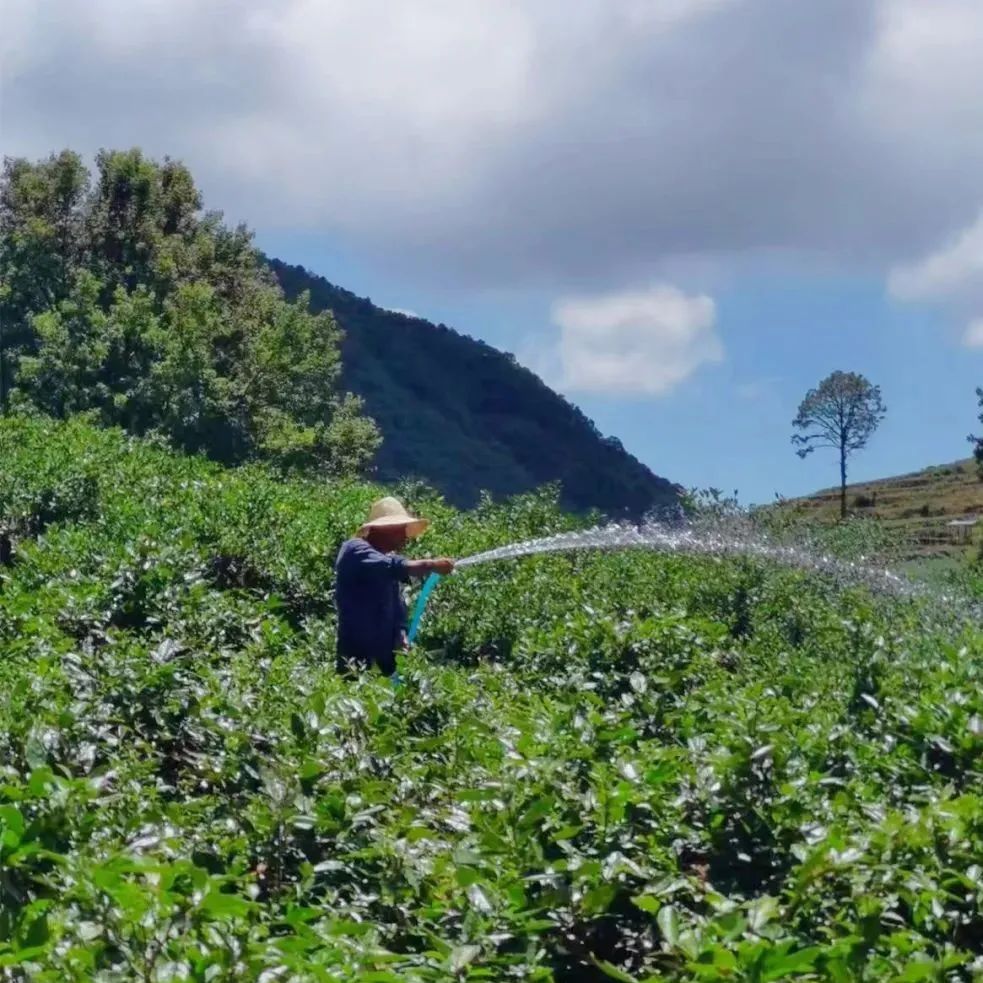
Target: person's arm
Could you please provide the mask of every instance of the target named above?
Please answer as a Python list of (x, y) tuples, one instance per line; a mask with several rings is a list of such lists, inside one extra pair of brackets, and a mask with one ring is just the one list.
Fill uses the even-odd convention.
[(423, 578), (433, 573), (443, 576), (449, 575), (455, 567), (455, 561), (448, 558), (429, 558), (431, 559), (405, 560), (405, 570), (411, 577)]
[[(406, 582), (410, 578), (409, 561), (397, 554), (383, 553), (367, 542), (356, 542), (351, 545), (350, 550), (342, 566), (354, 580), (364, 582), (383, 580)], [(339, 567), (339, 575), (343, 568)]]
[(411, 560), (397, 554), (384, 554), (368, 543), (364, 542), (354, 544), (346, 561), (355, 577), (369, 579), (382, 578), (400, 580), (405, 580), (411, 577), (424, 578), (432, 573), (448, 575), (454, 569), (454, 561), (446, 558)]

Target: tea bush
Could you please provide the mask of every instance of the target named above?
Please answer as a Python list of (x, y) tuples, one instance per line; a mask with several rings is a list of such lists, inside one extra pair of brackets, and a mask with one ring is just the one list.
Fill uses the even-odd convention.
[[(631, 553), (542, 557), (465, 569), (438, 587), (398, 690), (377, 675), (343, 681), (333, 674), (332, 559), (381, 489), (361, 484), (284, 483), (259, 466), (229, 470), (79, 422), (0, 421), (0, 524), (12, 544), (0, 577), (0, 975), (9, 980), (542, 980), (970, 980), (983, 969), (983, 632), (953, 616), (750, 561)], [(459, 555), (575, 526), (550, 491), (460, 514), (421, 486), (406, 486), (410, 504), (434, 521), (419, 550)]]

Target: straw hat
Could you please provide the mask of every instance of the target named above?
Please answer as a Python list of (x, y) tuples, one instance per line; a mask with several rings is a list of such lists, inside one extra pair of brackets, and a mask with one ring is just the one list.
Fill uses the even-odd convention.
[(407, 536), (412, 539), (421, 535), (429, 526), (428, 520), (415, 517), (408, 513), (400, 501), (392, 497), (386, 497), (374, 503), (371, 508), (368, 519), (360, 529), (360, 535), (364, 535), (373, 528), (390, 527), (398, 526), (405, 527)]

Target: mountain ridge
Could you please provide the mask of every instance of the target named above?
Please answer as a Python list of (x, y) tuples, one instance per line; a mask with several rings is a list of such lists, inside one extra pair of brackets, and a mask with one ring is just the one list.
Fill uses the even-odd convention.
[(623, 448), (618, 439), (604, 436), (584, 414), (508, 354), (442, 324), (385, 309), (297, 265), (265, 257), (289, 300), (307, 291), (314, 311), (330, 310), (345, 333), (342, 345), (342, 385), (364, 400), (366, 412), (377, 422), (384, 439), (376, 458), (377, 475), (384, 483), (408, 477), (425, 480), (458, 506), (474, 505), (482, 491), (501, 498), (559, 481), (563, 505), (578, 511), (595, 509), (612, 516), (637, 516), (678, 505), (681, 488), (658, 476)]

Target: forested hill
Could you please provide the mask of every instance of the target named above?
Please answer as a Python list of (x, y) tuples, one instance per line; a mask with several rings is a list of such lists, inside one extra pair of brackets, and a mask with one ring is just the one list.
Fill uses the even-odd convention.
[[(565, 506), (633, 516), (677, 501), (675, 489), (599, 433), (589, 420), (506, 354), (429, 322), (385, 311), (297, 268), (258, 255), (249, 229), (228, 227), (217, 213), (207, 211), (190, 171), (177, 160), (154, 161), (135, 148), (98, 153), (90, 171), (80, 155), (67, 149), (40, 160), (4, 159), (0, 180), (0, 414), (40, 412), (59, 419), (84, 413), (89, 419), (139, 435), (154, 433), (180, 448), (230, 464), (259, 459), (282, 471), (330, 478), (351, 477), (373, 467), (383, 481), (421, 478), (459, 506), (473, 504), (482, 489), (500, 497), (559, 482)], [(311, 304), (284, 300), (283, 293), (309, 296)]]
[(483, 489), (497, 496), (523, 492), (556, 480), (562, 483), (564, 504), (575, 509), (597, 508), (609, 514), (640, 514), (649, 509), (673, 505), (678, 499), (676, 486), (653, 473), (628, 453), (616, 439), (603, 437), (587, 417), (509, 355), (442, 325), (383, 309), (301, 268), (272, 259), (270, 264), (289, 299), (309, 290), (313, 311), (331, 310), (344, 331), (342, 386), (364, 398), (366, 410), (380, 427), (384, 440), (375, 460), (383, 482), (410, 476), (425, 480), (458, 505), (471, 505)]

